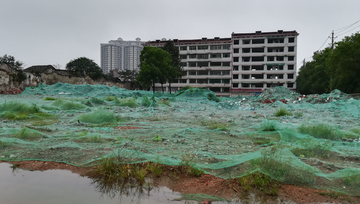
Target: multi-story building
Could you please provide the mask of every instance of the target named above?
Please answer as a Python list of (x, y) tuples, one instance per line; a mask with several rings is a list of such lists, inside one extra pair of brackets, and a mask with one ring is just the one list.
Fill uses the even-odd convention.
[(142, 44), (144, 43), (139, 37), (134, 41), (123, 41), (120, 37), (116, 40), (112, 40), (108, 42), (110, 43), (105, 44), (101, 44), (101, 67), (104, 73), (108, 73), (113, 70), (138, 70), (140, 62), (140, 53), (143, 48)]
[(295, 89), (296, 73), (297, 39), (298, 33), (295, 31), (285, 31), (279, 30), (276, 32), (264, 32), (258, 31), (254, 33), (232, 33), (232, 44), (233, 48), (232, 57), (232, 78), (231, 82), (232, 86), (231, 91), (231, 96), (242, 95), (252, 93), (257, 93), (261, 92), (267, 88), (278, 86), (283, 86), (291, 89)]
[[(217, 37), (210, 39), (205, 38), (190, 40), (182, 40), (174, 39), (173, 44), (178, 47), (183, 67), (183, 76), (172, 84), (172, 92), (176, 91), (182, 87), (186, 86), (207, 88), (212, 91), (218, 96), (227, 96), (248, 95), (259, 93), (270, 87), (283, 86), (291, 89), (295, 89), (296, 73), (296, 61), (297, 39), (298, 33), (295, 31), (285, 31), (279, 30), (276, 32), (264, 32), (258, 31), (254, 33), (232, 33), (231, 38), (221, 38)], [(151, 46), (162, 47), (166, 42), (165, 38), (162, 40), (150, 41), (144, 44), (144, 46)], [(161, 91), (161, 84), (155, 84), (156, 91)], [(166, 91), (169, 91), (167, 87)]]
[[(216, 37), (212, 39), (207, 39), (207, 38), (188, 40), (180, 40), (174, 39), (173, 41), (174, 45), (179, 47), (179, 52), (183, 67), (183, 76), (172, 84), (172, 92), (174, 92), (181, 88), (186, 86), (207, 88), (220, 96), (230, 96), (231, 64), (231, 52), (232, 42), (231, 38), (222, 38)], [(156, 40), (144, 44), (144, 46), (151, 46), (162, 47), (166, 42), (166, 40)], [(156, 91), (161, 91), (161, 87), (160, 84), (155, 84)]]

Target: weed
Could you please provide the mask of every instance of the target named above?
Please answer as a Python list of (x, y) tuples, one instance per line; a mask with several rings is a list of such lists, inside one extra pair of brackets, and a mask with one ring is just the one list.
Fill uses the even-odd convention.
[(160, 136), (156, 135), (153, 139), (154, 141), (159, 142), (163, 140)]
[(131, 171), (133, 175), (133, 177), (134, 177), (140, 181), (142, 184), (144, 181), (145, 177), (147, 173), (147, 172), (146, 168), (142, 168), (140, 165), (133, 165), (133, 167)]
[(228, 131), (228, 126), (229, 128), (230, 124), (225, 122), (220, 122), (213, 120), (204, 120), (200, 121), (200, 122), (202, 126), (207, 126), (212, 130), (218, 129), (222, 131)]
[(303, 113), (301, 112), (295, 112), (294, 115), (295, 117), (299, 118), (303, 116)]
[(79, 121), (87, 123), (96, 123), (96, 124), (112, 122), (116, 122), (117, 120), (114, 115), (114, 114), (104, 110), (98, 110), (92, 113), (79, 115), (78, 119)]
[(326, 192), (319, 192), (319, 195), (326, 196), (330, 196), (331, 198), (338, 199), (344, 199), (348, 197), (348, 195), (344, 193), (338, 192), (332, 192), (328, 191)]
[(171, 106), (169, 101), (167, 100), (161, 100), (156, 102), (159, 104), (163, 104), (170, 107)]
[(253, 138), (252, 140), (255, 145), (263, 145), (268, 144), (272, 141), (270, 139), (266, 138), (262, 138), (256, 137), (258, 138)]
[(336, 140), (340, 138), (340, 134), (339, 133), (336, 129), (329, 125), (323, 124), (311, 125), (307, 125), (303, 124), (298, 128), (298, 132), (303, 134), (307, 134), (312, 136), (316, 138), (328, 139), (332, 140)]
[(147, 169), (148, 169), (154, 174), (158, 177), (160, 177), (162, 173), (164, 170), (164, 165), (159, 163), (155, 163), (149, 162), (151, 163), (148, 163)]
[(135, 99), (121, 99), (123, 100), (116, 99), (118, 100), (114, 100), (115, 104), (119, 106), (126, 106), (132, 108), (138, 107), (138, 104), (137, 104)]
[(23, 128), (19, 131), (20, 132), (15, 133), (15, 137), (26, 140), (36, 140), (42, 138), (42, 135), (38, 132), (25, 127)]
[(279, 181), (275, 180), (268, 176), (259, 172), (255, 172), (242, 177), (237, 178), (238, 181), (245, 191), (249, 191), (251, 188), (255, 188), (264, 192), (268, 195), (277, 195), (278, 193), (279, 188), (281, 184)]
[(10, 146), (10, 144), (6, 142), (0, 141), (0, 149), (5, 148), (9, 146)]
[(276, 121), (274, 120), (270, 120), (264, 119), (266, 120), (263, 120), (260, 126), (260, 130), (265, 131), (275, 131), (276, 129)]
[(179, 167), (181, 173), (197, 177), (202, 176), (204, 173), (204, 171), (194, 166), (194, 162), (195, 158), (191, 153), (187, 154), (183, 154), (182, 156), (182, 160)]
[(115, 97), (117, 96), (108, 96), (103, 99), (107, 101), (112, 101), (118, 98)]
[(80, 109), (85, 109), (86, 107), (86, 106), (81, 104), (67, 101), (60, 99), (57, 100), (52, 103), (52, 105), (58, 107), (63, 110), (67, 110)]
[(274, 114), (276, 117), (285, 116), (290, 116), (293, 114), (290, 112), (285, 108), (281, 107), (281, 108), (277, 110)]
[(88, 137), (84, 137), (74, 140), (75, 142), (84, 143), (102, 143), (103, 141), (100, 135), (98, 136), (94, 135), (96, 136)]
[(58, 100), (55, 98), (51, 97), (47, 97), (43, 100)]
[(95, 97), (91, 97), (90, 100), (90, 101), (92, 104), (101, 105), (105, 104), (105, 101), (102, 100)]
[(329, 158), (331, 153), (332, 144), (330, 140), (328, 140), (324, 142), (322, 142), (310, 139), (304, 139), (306, 140), (302, 140), (301, 143), (304, 147), (305, 148), (295, 148), (290, 151), (295, 155), (299, 157), (314, 157), (322, 159)]

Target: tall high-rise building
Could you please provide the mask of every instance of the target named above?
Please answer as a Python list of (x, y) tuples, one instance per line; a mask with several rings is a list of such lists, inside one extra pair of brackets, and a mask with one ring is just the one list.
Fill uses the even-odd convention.
[(104, 73), (108, 73), (113, 70), (139, 70), (140, 58), (141, 51), (143, 48), (143, 42), (139, 37), (134, 41), (124, 41), (121, 37), (116, 40), (112, 40), (107, 43), (101, 43), (101, 67)]

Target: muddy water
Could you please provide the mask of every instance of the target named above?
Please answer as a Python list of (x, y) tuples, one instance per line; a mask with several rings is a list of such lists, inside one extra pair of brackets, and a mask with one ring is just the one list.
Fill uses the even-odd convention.
[(180, 193), (173, 192), (169, 189), (164, 187), (133, 194), (129, 190), (127, 195), (120, 195), (116, 190), (112, 191), (103, 192), (89, 179), (65, 170), (50, 170), (42, 172), (38, 171), (29, 171), (18, 169), (12, 170), (11, 165), (6, 163), (0, 163), (0, 203), (3, 204), (100, 204), (137, 203), (145, 203), (149, 204), (162, 203), (184, 203), (184, 201), (171, 201), (174, 199), (182, 197)]

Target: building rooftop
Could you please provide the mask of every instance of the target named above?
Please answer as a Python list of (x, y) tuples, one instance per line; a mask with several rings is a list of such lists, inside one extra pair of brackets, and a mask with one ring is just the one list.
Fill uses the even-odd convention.
[(262, 36), (279, 35), (296, 35), (296, 36), (300, 34), (295, 31), (297, 30), (291, 31), (287, 31), (279, 30), (276, 32), (267, 32), (257, 31), (254, 33), (234, 33), (233, 31), (232, 36), (233, 37), (239, 37), (256, 36)]

